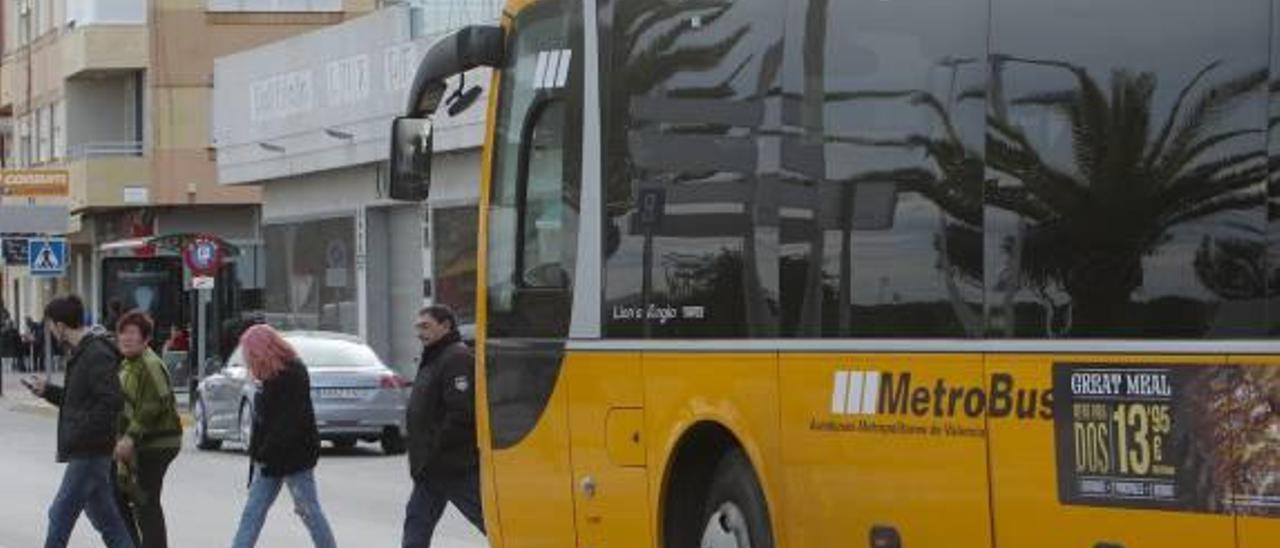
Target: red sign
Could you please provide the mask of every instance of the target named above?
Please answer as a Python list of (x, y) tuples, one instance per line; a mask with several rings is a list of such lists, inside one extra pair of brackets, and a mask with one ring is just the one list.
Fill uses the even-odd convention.
[(216, 239), (206, 236), (197, 236), (189, 241), (183, 250), (184, 261), (194, 277), (210, 277), (216, 275), (221, 266), (223, 258), (223, 250)]

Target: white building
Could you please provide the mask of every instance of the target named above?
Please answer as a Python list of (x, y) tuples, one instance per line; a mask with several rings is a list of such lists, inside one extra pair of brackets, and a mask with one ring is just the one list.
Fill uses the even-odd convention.
[[(408, 373), (421, 349), (411, 325), (418, 309), (432, 298), (458, 308), (465, 321), (473, 317), (477, 212), (486, 97), (455, 117), (444, 114), (438, 119), (432, 196), (429, 204), (395, 202), (386, 198), (389, 139), (392, 120), (405, 109), (408, 90), (421, 57), (446, 24), (433, 27), (422, 18), (433, 10), (395, 5), (352, 21), (218, 59), (214, 70), (213, 137), (221, 185), (260, 185), (263, 191), (262, 217), (266, 272), (264, 306), (271, 322), (301, 328), (341, 331), (360, 335), (392, 366)], [(467, 86), (488, 86), (489, 74), (477, 72), (467, 79)], [(476, 10), (477, 17), (494, 15), (494, 10)]]

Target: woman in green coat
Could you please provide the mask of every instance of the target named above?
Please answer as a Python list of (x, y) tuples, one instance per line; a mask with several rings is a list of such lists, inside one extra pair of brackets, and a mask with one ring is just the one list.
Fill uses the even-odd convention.
[(118, 472), (120, 509), (125, 520), (131, 527), (136, 545), (142, 548), (163, 548), (167, 546), (167, 534), (161, 499), (164, 476), (181, 448), (182, 428), (174, 394), (165, 364), (149, 347), (154, 328), (152, 321), (142, 312), (131, 312), (122, 316), (115, 327), (119, 348), (124, 357), (120, 371), (120, 379), (125, 398), (124, 409), (120, 421), (120, 437), (115, 452)]

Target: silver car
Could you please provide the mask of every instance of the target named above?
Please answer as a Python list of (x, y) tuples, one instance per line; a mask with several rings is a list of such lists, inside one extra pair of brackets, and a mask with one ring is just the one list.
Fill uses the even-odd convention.
[[(321, 439), (330, 441), (338, 448), (353, 448), (358, 441), (379, 441), (386, 454), (398, 454), (404, 452), (405, 416), (409, 383), (385, 365), (370, 348), (359, 339), (345, 334), (300, 331), (281, 334), (295, 348), (309, 373), (315, 414)], [(251, 434), (254, 396), (260, 387), (248, 374), (241, 349), (237, 348), (224, 368), (201, 381), (193, 398), (193, 433), (197, 447), (203, 450), (219, 449), (224, 441), (238, 442), (246, 447)]]

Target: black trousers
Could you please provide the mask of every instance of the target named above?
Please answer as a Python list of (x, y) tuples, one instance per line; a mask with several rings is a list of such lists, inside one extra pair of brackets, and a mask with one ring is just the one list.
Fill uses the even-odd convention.
[(167, 548), (167, 530), (161, 501), (164, 478), (170, 465), (179, 453), (179, 448), (143, 450), (137, 452), (136, 480), (143, 499), (138, 501), (129, 500), (121, 490), (117, 488), (117, 500), (121, 514), (134, 540), (134, 544), (140, 548)]
[(430, 477), (414, 481), (414, 489), (407, 505), (402, 544), (403, 548), (426, 548), (430, 547), (434, 531), (448, 503), (452, 503), (467, 519), (483, 533), (485, 529), (480, 494), (478, 469), (465, 474), (446, 477)]

